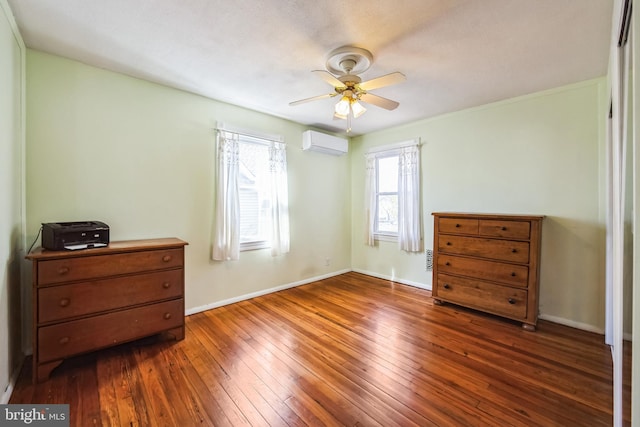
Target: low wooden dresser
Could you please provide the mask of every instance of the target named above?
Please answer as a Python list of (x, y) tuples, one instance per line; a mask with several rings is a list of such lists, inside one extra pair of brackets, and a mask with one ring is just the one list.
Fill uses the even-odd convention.
[(157, 239), (111, 242), (107, 247), (74, 251), (51, 251), (38, 248), (26, 256), (33, 264), (33, 382), (39, 382), (48, 378), (52, 370), (69, 357), (164, 332), (177, 340), (184, 339), (184, 248), (187, 243), (177, 238)]
[(537, 323), (538, 307), (542, 216), (447, 213), (434, 213), (434, 258), (432, 295), (436, 304), (448, 302), (520, 321), (524, 329), (534, 331)]

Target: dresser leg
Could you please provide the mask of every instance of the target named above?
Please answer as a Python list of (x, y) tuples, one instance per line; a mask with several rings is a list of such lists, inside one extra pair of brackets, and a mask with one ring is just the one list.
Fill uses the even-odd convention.
[(439, 306), (444, 305), (444, 302), (442, 300), (435, 298), (434, 299), (433, 301), (434, 305), (438, 305)]
[(39, 383), (45, 381), (49, 378), (51, 371), (57, 367), (61, 364), (63, 360), (57, 360), (55, 361), (49, 362), (38, 365), (34, 363), (33, 379), (33, 383)]
[(535, 325), (524, 323), (523, 322), (522, 327), (525, 331), (535, 332), (536, 328)]
[(172, 337), (177, 341), (183, 340), (185, 335), (184, 330), (184, 326), (183, 326), (168, 330), (164, 333), (169, 337)]

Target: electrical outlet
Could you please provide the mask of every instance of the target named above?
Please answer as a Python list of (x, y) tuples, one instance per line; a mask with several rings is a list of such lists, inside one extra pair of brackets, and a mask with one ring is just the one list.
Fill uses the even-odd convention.
[(325, 266), (330, 266), (331, 262), (331, 258), (327, 257), (325, 259)]
[(426, 271), (428, 272), (433, 270), (433, 250), (429, 249), (427, 249), (426, 252)]

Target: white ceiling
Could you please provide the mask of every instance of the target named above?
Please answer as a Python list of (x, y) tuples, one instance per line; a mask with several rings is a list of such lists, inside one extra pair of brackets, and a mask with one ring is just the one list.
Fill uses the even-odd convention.
[(371, 91), (401, 103), (394, 112), (367, 105), (368, 111), (353, 122), (353, 136), (420, 119), (605, 75), (607, 70), (613, 0), (371, 0), (367, 1), (307, 0), (8, 0), (27, 47), (78, 60), (84, 63), (134, 76), (330, 131), (344, 132), (345, 121), (332, 119), (335, 97), (293, 107), (288, 102), (332, 92), (333, 88), (310, 71), (324, 68), (329, 51), (348, 44), (368, 49), (374, 55), (372, 66), (361, 75), (363, 81), (398, 70), (406, 75), (407, 82)]

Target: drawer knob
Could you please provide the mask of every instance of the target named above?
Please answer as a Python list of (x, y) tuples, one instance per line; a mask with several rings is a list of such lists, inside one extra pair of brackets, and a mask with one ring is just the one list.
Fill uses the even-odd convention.
[(173, 258), (169, 255), (165, 255), (164, 257), (163, 255), (162, 261), (167, 262), (168, 262)]
[(59, 344), (61, 345), (65, 345), (69, 343), (70, 339), (69, 337), (63, 337), (59, 340)]
[(67, 274), (70, 270), (69, 267), (63, 266), (58, 269), (58, 273), (61, 275)]
[(165, 316), (163, 316), (165, 320), (167, 320), (171, 318), (172, 317), (171, 313), (168, 313), (168, 312), (163, 315)]
[(450, 266), (451, 265), (450, 262), (446, 261), (448, 262), (445, 262), (446, 267), (447, 266)]
[(450, 289), (450, 285), (445, 283), (443, 286), (444, 289)]
[(507, 227), (503, 226), (501, 228), (502, 231), (506, 231), (507, 229)]
[(451, 242), (446, 242), (447, 247), (448, 246), (451, 246)]
[(163, 286), (164, 289), (166, 289), (170, 288), (171, 284), (168, 282), (164, 282), (162, 286)]
[(516, 300), (512, 298), (509, 298), (508, 301), (508, 303), (512, 305), (516, 303)]
[(460, 224), (456, 223), (455, 226), (457, 228), (461, 227), (460, 226)]
[(517, 249), (514, 248), (510, 251), (513, 253), (517, 253)]
[(70, 303), (70, 299), (68, 298), (62, 298), (59, 302), (59, 306), (62, 307), (67, 307)]

